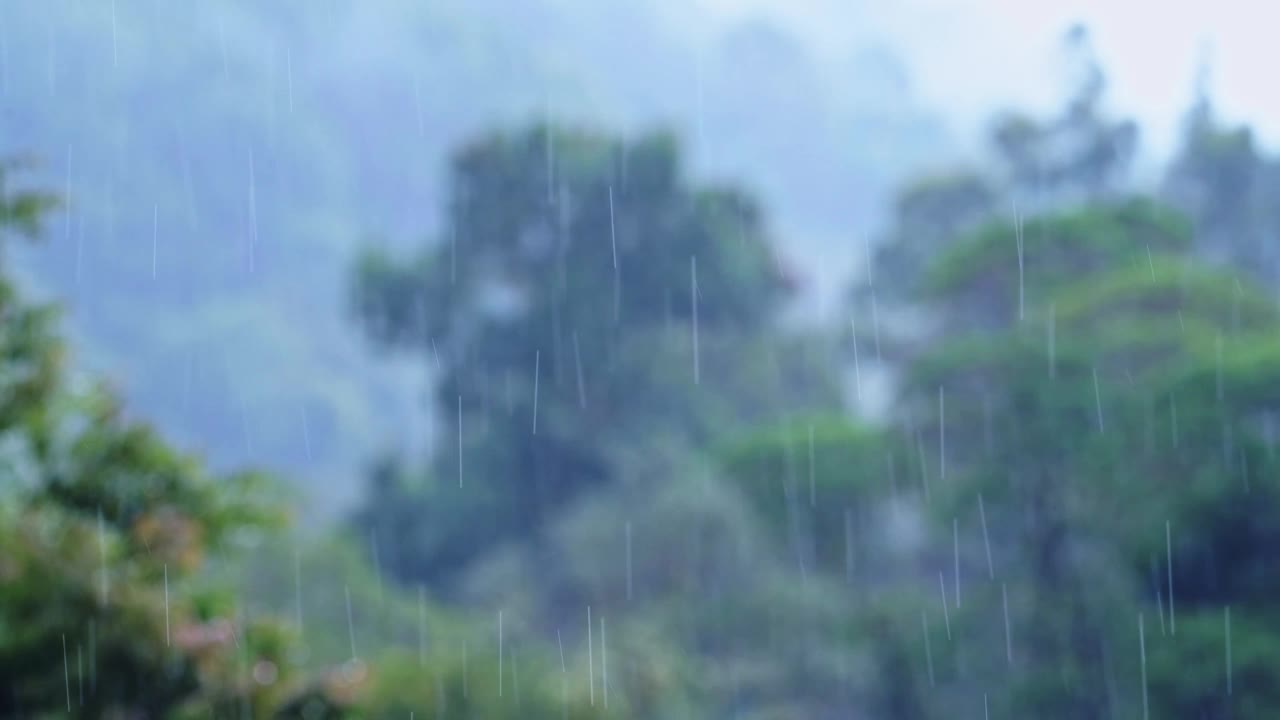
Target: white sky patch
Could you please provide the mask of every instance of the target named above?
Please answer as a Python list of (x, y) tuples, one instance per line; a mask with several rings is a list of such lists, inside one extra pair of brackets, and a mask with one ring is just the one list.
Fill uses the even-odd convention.
[(1274, 21), (1280, 18), (1280, 6), (1270, 10), (1253, 0), (1217, 0), (1212, 3), (1173, 3), (1155, 0), (1075, 0), (1071, 2), (1026, 2), (1022, 0), (903, 0), (893, 3), (828, 0), (700, 0), (707, 8), (727, 16), (761, 14), (784, 23), (805, 38), (812, 48), (830, 57), (838, 57), (859, 43), (873, 38), (897, 51), (910, 69), (913, 85), (926, 104), (941, 111), (964, 139), (973, 140), (992, 111), (1005, 107), (1049, 108), (1063, 93), (1057, 53), (1062, 32), (1075, 21), (1087, 24), (1111, 85), (1111, 101), (1118, 110), (1134, 116), (1142, 123), (1144, 150), (1159, 155), (1167, 154), (1176, 139), (1181, 118), (1191, 99), (1196, 66), (1207, 53), (1212, 63), (1212, 95), (1221, 114), (1232, 121), (1251, 123), (1267, 146), (1280, 146), (1280, 98), (1269, 75), (1274, 58)]

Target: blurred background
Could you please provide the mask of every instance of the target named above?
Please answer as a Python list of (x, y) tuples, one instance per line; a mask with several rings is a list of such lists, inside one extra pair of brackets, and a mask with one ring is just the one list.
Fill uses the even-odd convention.
[(0, 2), (0, 714), (8, 717), (589, 718), (1273, 717), (1280, 709), (1280, 616), (1268, 600), (1280, 587), (1276, 414), (1280, 404), (1280, 95), (1271, 91), (1272, 35), (1251, 2), (1228, 0), (1200, 7), (1138, 2), (668, 0), (469, 0), (172, 4), (148, 0)]

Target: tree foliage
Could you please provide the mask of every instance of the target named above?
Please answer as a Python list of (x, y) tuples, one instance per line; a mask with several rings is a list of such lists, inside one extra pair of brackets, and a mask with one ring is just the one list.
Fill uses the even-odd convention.
[[(259, 718), (272, 715), (290, 700), (310, 693), (337, 710), (317, 685), (296, 671), (286, 627), (267, 620), (239, 618), (236, 599), (224, 589), (203, 583), (199, 571), (208, 556), (219, 557), (253, 544), (282, 519), (266, 479), (250, 473), (222, 478), (210, 477), (198, 462), (173, 450), (147, 426), (126, 419), (113, 395), (103, 385), (82, 387), (71, 381), (51, 307), (26, 304), (8, 278), (0, 278), (0, 489), (0, 542), (6, 548), (0, 571), (0, 714), (39, 717), (70, 715), (90, 717), (186, 717), (243, 707)], [(37, 192), (21, 190), (0, 194), (0, 226), (35, 236), (53, 199)]]
[(585, 132), (537, 127), (481, 138), (458, 152), (450, 168), (450, 195), (441, 237), (407, 262), (372, 251), (361, 262), (354, 298), (364, 328), (377, 343), (416, 351), (435, 380), (434, 406), (441, 423), (427, 479), (414, 480), (389, 465), (378, 471), (363, 524), (412, 538), (394, 569), (405, 577), (423, 578), (452, 569), (504, 538), (532, 536), (555, 511), (586, 490), (612, 482), (618, 449), (659, 431), (695, 446), (788, 409), (832, 403), (836, 386), (822, 375), (825, 350), (820, 343), (774, 332), (776, 316), (793, 282), (770, 248), (761, 209), (748, 195), (730, 187), (702, 187), (687, 180), (674, 139), (660, 133), (625, 142)]

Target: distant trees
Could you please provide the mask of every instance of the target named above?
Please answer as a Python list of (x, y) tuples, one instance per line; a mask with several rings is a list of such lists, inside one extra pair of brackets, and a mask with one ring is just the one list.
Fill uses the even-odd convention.
[[(1273, 702), (1274, 672), (1265, 668), (1280, 641), (1280, 627), (1256, 604), (1275, 573), (1259, 553), (1279, 527), (1272, 497), (1275, 472), (1275, 336), (1280, 324), (1273, 291), (1254, 279), (1270, 277), (1267, 167), (1247, 129), (1221, 130), (1203, 99), (1191, 113), (1186, 140), (1159, 193), (1169, 206), (1118, 183), (1136, 135), (1130, 122), (1105, 120), (1097, 109), (1103, 78), (1091, 64), (1086, 80), (1057, 121), (1001, 120), (993, 131), (997, 153), (990, 170), (960, 172), (909, 186), (869, 273), (850, 291), (855, 336), (865, 358), (873, 342), (883, 344), (896, 381), (891, 423), (907, 451), (896, 468), (931, 527), (916, 581), (884, 585), (923, 599), (931, 662), (924, 704), (942, 716), (961, 703), (1019, 716), (1094, 717), (1139, 713), (1145, 690), (1154, 716), (1262, 717)], [(943, 634), (937, 622), (949, 592), (952, 604)], [(896, 614), (903, 627), (918, 608), (906, 605)], [(1235, 649), (1227, 664), (1228, 622)], [(968, 578), (961, 606), (959, 578)]]
[(1138, 129), (1133, 120), (1109, 118), (1102, 105), (1107, 81), (1094, 55), (1087, 29), (1075, 25), (1063, 37), (1063, 49), (1070, 82), (1069, 97), (1057, 116), (1041, 120), (1014, 111), (998, 116), (991, 130), (990, 142), (996, 154), (998, 174), (1024, 205), (1040, 206), (1068, 204), (1100, 199), (1125, 187), (1129, 166), (1137, 149)]
[(1280, 196), (1280, 159), (1266, 154), (1249, 126), (1227, 126), (1216, 114), (1205, 87), (1201, 87), (1196, 102), (1187, 114), (1182, 143), (1162, 182), (1161, 194), (1169, 202), (1184, 210), (1196, 223), (1198, 243), (1202, 253), (1212, 260), (1231, 264), (1266, 282), (1280, 280), (1280, 211), (1275, 200)]
[[(370, 252), (361, 263), (353, 304), (373, 341), (416, 353), (435, 382), (436, 448), (422, 469), (389, 457), (376, 466), (359, 522), (396, 576), (519, 606), (558, 626), (566, 607), (627, 608), (614, 636), (632, 652), (633, 702), (653, 715), (689, 707), (815, 715), (860, 711), (900, 718), (950, 717), (960, 711), (1034, 717), (1116, 717), (1150, 709), (1167, 716), (1263, 717), (1273, 704), (1280, 630), (1264, 600), (1277, 588), (1267, 549), (1280, 534), (1274, 478), (1280, 317), (1266, 278), (1266, 167), (1247, 133), (1221, 133), (1202, 105), (1158, 195), (1140, 192), (1125, 177), (1138, 140), (1136, 126), (1103, 111), (1104, 81), (1082, 32), (1072, 32), (1066, 45), (1078, 74), (1064, 110), (1045, 120), (1010, 113), (994, 123), (987, 162), (907, 184), (867, 272), (849, 292), (851, 382), (861, 391), (860, 362), (890, 368), (892, 401), (886, 423), (874, 428), (830, 412), (836, 397), (825, 342), (780, 329), (776, 322), (789, 282), (768, 249), (759, 209), (738, 191), (691, 187), (670, 138), (655, 136), (628, 143), (543, 126), (484, 138), (457, 154), (443, 236), (409, 262)], [(480, 566), (474, 582), (453, 584), (454, 571)], [(675, 677), (654, 667), (688, 666)], [(1243, 199), (1221, 189), (1250, 187)]]

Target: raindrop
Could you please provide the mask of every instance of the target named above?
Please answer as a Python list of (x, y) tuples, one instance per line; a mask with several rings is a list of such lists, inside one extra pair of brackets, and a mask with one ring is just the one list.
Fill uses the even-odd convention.
[(349, 585), (344, 586), (346, 603), (346, 611), (348, 624), (350, 645), (351, 649), (351, 656), (353, 661), (358, 658), (356, 647), (352, 609), (352, 605)]
[(462, 429), (462, 397), (459, 393), (457, 403), (457, 435), (458, 473), (458, 484), (460, 489), (463, 485), (463, 459), (462, 448), (463, 444)]
[(561, 633), (557, 628), (557, 643), (559, 651), (559, 656), (561, 665), (562, 711), (565, 718), (568, 718), (568, 703), (567, 670)]
[(1216, 398), (1219, 403), (1223, 402), (1224, 394), (1223, 363), (1223, 336), (1219, 333), (1216, 338), (1215, 346), (1216, 358)]
[(303, 611), (301, 583), (301, 565), (300, 550), (295, 546), (294, 555), (295, 607), (295, 624), (298, 630), (300, 637), (303, 633), (304, 628), (303, 617)]
[(939, 584), (940, 588), (946, 633), (948, 639), (951, 639), (951, 633), (950, 629), (948, 605), (945, 589), (945, 582), (943, 573), (939, 571)]
[(586, 609), (587, 613), (588, 647), (588, 667), (590, 704), (594, 707), (595, 690), (594, 683), (594, 668), (592, 627), (590, 606), (588, 605)]
[(866, 280), (868, 287), (872, 289), (874, 299), (874, 264), (870, 248), (869, 233), (860, 233), (863, 240), (862, 244), (864, 252), (864, 264), (866, 276)]
[(71, 712), (71, 698), (69, 678), (69, 666), (65, 634), (62, 634), (62, 644), (64, 659), (64, 676), (66, 691), (66, 702), (68, 712)]
[(1100, 433), (1104, 432), (1104, 426), (1102, 404), (1101, 400), (1098, 376), (1096, 366), (1093, 370), (1093, 383), (1095, 392), (1096, 412), (1099, 431)]
[(1007, 584), (1002, 582), (1002, 597), (1005, 633), (1007, 662), (1011, 668), (1012, 665), (1012, 653), (1011, 630), (1007, 590)]
[(420, 667), (424, 667), (426, 663), (426, 652), (427, 648), (426, 631), (426, 616), (425, 593), (424, 587), (420, 584), (417, 589), (417, 593), (418, 605), (417, 609), (418, 629), (418, 650)]
[(117, 27), (116, 0), (111, 0), (111, 24), (112, 46), (113, 68), (118, 68), (118, 36)]
[(1047, 339), (1049, 370), (1049, 375), (1050, 379), (1056, 378), (1056, 304), (1051, 303), (1049, 309)]
[(612, 186), (608, 186), (608, 197), (610, 221), (610, 226), (611, 242), (613, 266), (616, 272), (619, 268), (616, 237), (615, 212)]
[(576, 330), (572, 334), (572, 339), (574, 354), (576, 374), (576, 382), (580, 408), (586, 409), (586, 398), (585, 387), (578, 337)]
[(1025, 312), (1024, 256), (1023, 229), (1022, 218), (1015, 204), (1015, 230), (1017, 249), (1018, 273), (1018, 283), (1019, 321), (1023, 320)]
[(960, 556), (958, 540), (958, 519), (953, 518), (953, 539), (954, 557), (955, 607), (959, 610), (961, 606), (960, 583)]
[(169, 595), (167, 572), (167, 563), (163, 566), (164, 588), (165, 623), (166, 646), (170, 646), (170, 618)]
[(307, 408), (304, 404), (301, 408), (301, 413), (303, 434), (306, 456), (309, 463), (313, 460), (312, 447)]
[(983, 535), (985, 553), (989, 571), (989, 578), (994, 580), (994, 571), (986, 519), (984, 503), (982, 494), (980, 493), (978, 499), (979, 503), (980, 517)]
[(844, 523), (845, 557), (845, 571), (847, 583), (852, 584), (854, 567), (853, 550), (853, 534), (851, 518), (851, 512), (847, 507), (843, 514)]
[(608, 691), (609, 687), (608, 680), (607, 651), (605, 618), (600, 617), (601, 639), (602, 661), (602, 675), (603, 705), (606, 710), (608, 707)]
[(535, 351), (535, 373), (533, 393), (533, 411), (532, 434), (536, 436), (537, 428), (537, 417), (539, 388), (540, 366), (540, 351)]
[(853, 350), (855, 374), (855, 388), (858, 401), (862, 402), (862, 388), (858, 344), (858, 336), (856, 328), (856, 318), (851, 316), (850, 321), (851, 330), (853, 345)]
[(1176, 625), (1174, 607), (1173, 576), (1173, 568), (1171, 538), (1171, 528), (1170, 521), (1166, 520), (1167, 575), (1170, 630), (1170, 635), (1176, 635)]
[(693, 354), (694, 362), (694, 374), (695, 384), (699, 384), (700, 376), (699, 349), (698, 326), (698, 303), (697, 274), (696, 255), (691, 258), (691, 289), (692, 323)]
[(546, 129), (544, 150), (547, 179), (547, 200), (549, 205), (555, 205), (554, 158), (554, 139), (551, 126), (549, 103), (545, 113), (545, 125)]
[(939, 385), (938, 392), (939, 437), (939, 459), (940, 463), (939, 480), (945, 482), (946, 476), (945, 430), (945, 402), (944, 389)]
[(926, 656), (928, 672), (931, 687), (936, 685), (935, 678), (933, 660), (931, 650), (930, 636), (926, 612), (921, 610), (922, 627)]
[(992, 420), (993, 410), (990, 395), (985, 393), (982, 395), (983, 415), (984, 449), (987, 455), (991, 454), (994, 444), (993, 424)]
[(1225, 644), (1226, 666), (1226, 673), (1227, 693), (1229, 697), (1232, 693), (1232, 664), (1231, 641), (1230, 614), (1230, 606), (1224, 606), (1224, 626)]
[(1149, 719), (1149, 706), (1146, 667), (1145, 638), (1145, 633), (1142, 613), (1138, 613), (1138, 618), (1140, 647), (1141, 677), (1143, 709), (1143, 716), (1144, 720)]
[(632, 544), (631, 521), (626, 521), (624, 525), (625, 543), (626, 588), (626, 597), (629, 602), (632, 598), (633, 594), (632, 573)]
[(880, 327), (878, 317), (878, 306), (875, 292), (873, 288), (871, 295), (871, 304), (874, 341), (877, 361), (882, 361), (880, 333)]
[(919, 430), (916, 433), (916, 446), (924, 497), (927, 505), (930, 499), (930, 491), (926, 464), (922, 438), (920, 437)]
[(814, 429), (812, 423), (807, 427), (808, 455), (809, 502), (811, 507), (816, 507), (815, 465), (814, 438)]
[(109, 597), (109, 577), (107, 569), (107, 556), (105, 530), (102, 510), (99, 507), (97, 516), (98, 524), (98, 533), (100, 556), (100, 577), (101, 601), (104, 606), (107, 602)]

